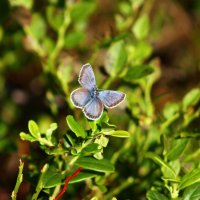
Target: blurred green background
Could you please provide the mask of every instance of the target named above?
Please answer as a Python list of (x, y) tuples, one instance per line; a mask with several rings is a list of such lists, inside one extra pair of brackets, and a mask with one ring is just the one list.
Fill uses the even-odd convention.
[[(42, 156), (36, 159), (40, 160), (44, 156), (37, 146), (21, 140), (19, 136), (21, 130), (27, 131), (27, 124), (30, 119), (36, 120), (43, 131), (52, 122), (57, 122), (59, 126), (59, 135), (64, 134), (67, 126), (65, 120), (66, 115), (72, 114), (84, 124), (85, 120), (81, 111), (72, 107), (69, 98), (70, 92), (78, 86), (77, 78), (82, 65), (89, 62), (93, 67), (99, 88), (118, 90), (125, 92), (127, 96), (127, 101), (117, 108), (109, 111), (109, 117), (111, 122), (121, 129), (127, 130), (131, 133), (135, 131), (137, 124), (143, 131), (147, 130), (156, 117), (158, 126), (165, 105), (170, 102), (180, 102), (184, 95), (193, 88), (199, 86), (200, 70), (200, 1), (196, 0), (117, 0), (59, 0), (0, 0), (0, 164), (0, 199), (4, 200), (9, 199), (15, 184), (18, 170), (19, 159), (23, 154), (31, 155), (33, 150)], [(124, 190), (118, 198), (125, 199), (145, 199), (146, 190), (156, 178), (156, 175), (149, 176), (151, 170), (147, 172), (145, 168), (139, 167), (140, 159), (135, 151), (140, 152), (136, 144), (145, 135), (133, 139), (132, 145), (128, 151), (124, 152), (116, 167), (123, 181), (129, 176), (129, 168), (140, 183)], [(106, 153), (108, 157), (121, 147), (121, 139), (111, 140)], [(144, 88), (150, 86), (150, 94), (143, 98), (152, 98), (147, 110), (142, 103), (142, 92), (138, 87)], [(25, 180), (20, 191), (20, 199), (25, 199), (32, 190), (32, 185)], [(199, 118), (190, 127), (200, 129)], [(159, 147), (149, 146), (145, 148), (160, 152)], [(151, 77), (151, 80), (140, 81), (144, 76)], [(139, 70), (136, 74), (134, 66)], [(153, 163), (152, 171), (156, 168)]]

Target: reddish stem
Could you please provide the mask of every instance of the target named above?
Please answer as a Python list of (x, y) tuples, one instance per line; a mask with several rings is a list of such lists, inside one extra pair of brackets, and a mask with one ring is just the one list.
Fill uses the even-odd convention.
[(65, 184), (63, 188), (60, 192), (55, 199), (55, 200), (59, 200), (62, 195), (64, 194), (67, 189), (68, 184), (71, 179), (78, 175), (83, 168), (84, 167), (79, 167), (72, 175), (67, 177), (65, 181)]

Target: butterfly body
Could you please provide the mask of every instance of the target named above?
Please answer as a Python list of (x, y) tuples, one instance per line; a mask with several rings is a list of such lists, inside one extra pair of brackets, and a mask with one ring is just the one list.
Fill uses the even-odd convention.
[(81, 108), (87, 118), (91, 120), (96, 120), (100, 118), (103, 112), (104, 105), (107, 108), (112, 108), (116, 106), (120, 103), (125, 99), (125, 94), (121, 92), (109, 90), (103, 90), (99, 89), (96, 87), (96, 83), (94, 73), (90, 64), (84, 64), (80, 72), (78, 81), (82, 87), (75, 90), (71, 93), (70, 97), (72, 102), (75, 107)]
[(99, 92), (98, 88), (93, 88), (90, 92), (90, 97), (92, 98), (94, 98), (98, 97), (99, 93)]

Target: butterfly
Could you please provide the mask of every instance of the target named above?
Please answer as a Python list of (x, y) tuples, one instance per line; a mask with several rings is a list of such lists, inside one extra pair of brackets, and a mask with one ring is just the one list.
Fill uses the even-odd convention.
[(115, 107), (124, 100), (126, 95), (124, 93), (116, 91), (110, 90), (102, 90), (97, 88), (96, 86), (96, 82), (93, 70), (90, 64), (86, 64), (84, 65), (83, 65), (79, 75), (78, 81), (82, 88), (75, 89), (71, 94), (70, 97), (71, 101), (75, 107), (82, 109), (83, 112), (86, 117), (87, 118), (91, 120), (96, 120), (100, 118), (103, 112), (104, 106), (107, 108), (111, 108)]

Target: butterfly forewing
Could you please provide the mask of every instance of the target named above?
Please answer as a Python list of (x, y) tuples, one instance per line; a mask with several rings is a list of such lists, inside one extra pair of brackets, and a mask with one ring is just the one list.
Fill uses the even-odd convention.
[(101, 117), (103, 110), (103, 105), (100, 99), (96, 98), (94, 98), (84, 107), (83, 111), (85, 115), (88, 119), (95, 120), (99, 119)]
[(82, 68), (79, 75), (79, 79), (78, 80), (81, 86), (88, 89), (89, 90), (91, 90), (96, 87), (96, 83), (94, 73), (90, 64), (84, 64)]
[(103, 103), (107, 108), (112, 108), (116, 106), (120, 103), (125, 99), (125, 94), (121, 92), (109, 90), (102, 90), (104, 91), (99, 91), (99, 93), (98, 97)]
[(72, 92), (70, 97), (73, 104), (75, 106), (79, 108), (83, 108), (91, 99), (89, 90), (85, 88), (79, 88), (77, 89)]

